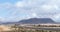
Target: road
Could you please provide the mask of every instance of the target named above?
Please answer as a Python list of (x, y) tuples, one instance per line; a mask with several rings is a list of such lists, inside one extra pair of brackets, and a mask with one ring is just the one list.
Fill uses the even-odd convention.
[(36, 27), (38, 28), (34, 27), (36, 28), (32, 27), (24, 27), (30, 29), (42, 30), (47, 30), (56, 31), (60, 31), (60, 27), (38, 27), (40, 28)]

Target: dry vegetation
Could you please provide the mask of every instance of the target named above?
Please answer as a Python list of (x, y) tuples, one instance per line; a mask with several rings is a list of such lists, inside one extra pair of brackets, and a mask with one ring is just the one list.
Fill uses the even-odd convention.
[[(44, 30), (38, 30), (30, 28), (26, 28), (19, 25), (15, 25), (17, 24), (11, 26), (1, 25), (0, 26), (0, 32), (56, 32), (58, 31), (54, 31)], [(32, 27), (37, 27), (35, 28), (42, 27), (56, 27), (58, 26), (52, 25), (53, 26), (48, 26), (44, 25), (46, 26), (42, 25), (35, 25)], [(60, 27), (59, 25), (58, 28), (59, 27)], [(60, 32), (59, 30), (58, 32)]]

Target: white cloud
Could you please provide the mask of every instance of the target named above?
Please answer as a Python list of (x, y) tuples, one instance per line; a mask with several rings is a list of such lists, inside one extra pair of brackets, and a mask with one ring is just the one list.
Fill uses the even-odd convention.
[(43, 5), (42, 8), (44, 10), (48, 10), (52, 9), (52, 6), (50, 5)]
[(20, 1), (15, 4), (17, 8), (18, 7), (24, 7), (25, 5), (25, 3)]
[(34, 17), (37, 17), (37, 14), (35, 13), (30, 14)]
[[(22, 1), (18, 1), (14, 4), (10, 3), (6, 3), (0, 4), (0, 8), (2, 8), (3, 10), (3, 8), (8, 10), (7, 16), (8, 15), (9, 16), (8, 18), (9, 21), (11, 20), (18, 20), (23, 19), (36, 17), (50, 17), (48, 18), (52, 17), (51, 18), (55, 17), (55, 19), (58, 19), (60, 16), (55, 16), (55, 12), (56, 13), (58, 14), (60, 11), (58, 11), (60, 8), (58, 7), (60, 7), (58, 3), (60, 3), (60, 1), (58, 0), (24, 0)], [(13, 18), (9, 18), (10, 17), (11, 17)], [(51, 17), (51, 15), (52, 15), (52, 16)], [(5, 20), (6, 20), (6, 19), (5, 18)], [(10, 19), (10, 20), (9, 20), (9, 19)]]
[(60, 14), (56, 14), (58, 15), (54, 15), (53, 17), (55, 20), (60, 18)]
[(0, 17), (0, 21), (3, 21), (6, 20), (2, 17)]
[(56, 5), (42, 5), (41, 7), (44, 11), (48, 11), (57, 10), (60, 8)]
[(57, 10), (59, 10), (59, 9), (58, 5), (54, 5), (53, 7)]

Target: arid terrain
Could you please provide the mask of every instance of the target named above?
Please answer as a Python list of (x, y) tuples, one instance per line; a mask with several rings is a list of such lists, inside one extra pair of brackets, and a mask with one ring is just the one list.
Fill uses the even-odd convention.
[(59, 32), (60, 30), (60, 24), (21, 24), (19, 25), (15, 24), (13, 25), (0, 25), (0, 32), (27, 32), (28, 31), (33, 32), (37, 32), (35, 31), (40, 32), (48, 32), (46, 31), (53, 32), (57, 32), (58, 31)]

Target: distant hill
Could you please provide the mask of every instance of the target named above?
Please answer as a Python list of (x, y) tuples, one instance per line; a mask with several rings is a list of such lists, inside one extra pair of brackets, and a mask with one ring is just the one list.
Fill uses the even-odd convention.
[(1, 24), (35, 24), (46, 23), (55, 23), (52, 19), (48, 18), (29, 18), (31, 19), (27, 19), (21, 20), (17, 22), (7, 22)]
[(48, 18), (32, 18), (28, 19), (19, 21), (19, 23), (23, 23), (28, 24), (26, 23), (33, 24), (44, 23), (55, 23), (52, 19)]

